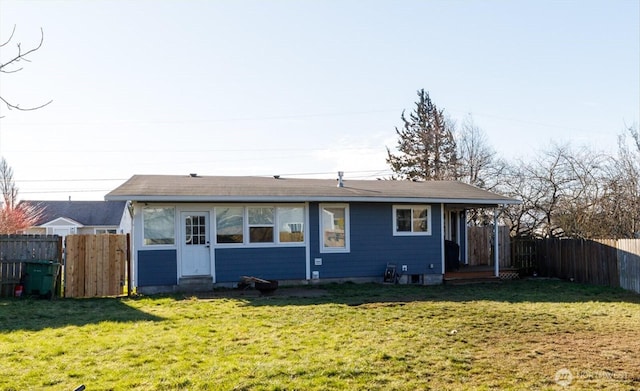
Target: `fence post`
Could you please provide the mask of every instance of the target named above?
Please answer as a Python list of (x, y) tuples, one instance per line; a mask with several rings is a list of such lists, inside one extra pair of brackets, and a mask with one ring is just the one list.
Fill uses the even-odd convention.
[(130, 235), (128, 232), (126, 235), (126, 251), (127, 273), (127, 296), (131, 297), (132, 293), (132, 273), (131, 256)]

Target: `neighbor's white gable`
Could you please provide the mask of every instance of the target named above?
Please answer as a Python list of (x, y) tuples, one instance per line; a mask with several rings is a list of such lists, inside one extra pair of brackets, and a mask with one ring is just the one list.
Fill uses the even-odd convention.
[(81, 228), (79, 227), (84, 227), (84, 225), (72, 219), (61, 217), (60, 217), (46, 223), (40, 225), (40, 227), (76, 227)]

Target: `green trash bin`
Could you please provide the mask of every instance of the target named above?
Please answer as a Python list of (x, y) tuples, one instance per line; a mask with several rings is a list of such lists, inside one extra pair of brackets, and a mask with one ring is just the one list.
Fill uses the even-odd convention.
[(25, 274), (24, 293), (27, 295), (37, 295), (41, 297), (52, 298), (54, 293), (55, 285), (60, 264), (53, 261), (43, 260), (25, 261)]

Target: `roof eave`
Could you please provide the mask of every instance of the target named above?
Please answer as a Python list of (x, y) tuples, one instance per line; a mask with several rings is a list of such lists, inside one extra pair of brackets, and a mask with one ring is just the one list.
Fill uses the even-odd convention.
[(520, 204), (520, 200), (508, 199), (478, 199), (466, 198), (462, 199), (450, 198), (406, 197), (351, 197), (329, 196), (214, 196), (208, 195), (196, 196), (192, 195), (186, 196), (154, 195), (156, 196), (144, 195), (106, 195), (105, 200), (110, 201), (165, 202), (222, 202), (226, 203), (233, 202), (338, 202), (363, 202), (386, 203), (434, 203), (492, 206), (512, 204)]

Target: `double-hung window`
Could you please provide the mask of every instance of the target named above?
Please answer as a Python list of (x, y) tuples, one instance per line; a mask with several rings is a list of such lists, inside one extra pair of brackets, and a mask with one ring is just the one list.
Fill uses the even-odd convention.
[(393, 233), (395, 236), (412, 235), (431, 235), (431, 226), (430, 222), (431, 216), (431, 207), (427, 205), (395, 205), (393, 208), (393, 225), (394, 229)]
[(274, 212), (275, 208), (271, 207), (248, 207), (248, 217), (249, 239), (250, 243), (274, 243)]

